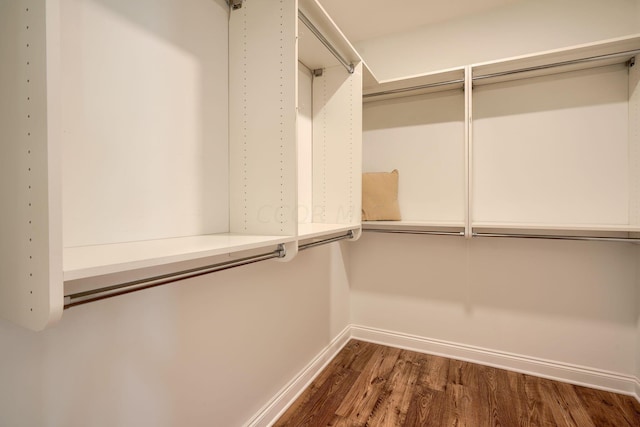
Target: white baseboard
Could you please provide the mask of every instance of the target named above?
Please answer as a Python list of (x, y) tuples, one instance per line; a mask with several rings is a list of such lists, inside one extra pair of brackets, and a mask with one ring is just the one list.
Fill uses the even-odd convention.
[(275, 422), (311, 383), (316, 377), (350, 340), (350, 326), (348, 326), (335, 338), (295, 377), (250, 420), (245, 425), (245, 427), (259, 427), (268, 426)]
[(350, 332), (351, 338), (441, 356), (523, 373), (569, 383), (633, 396), (640, 401), (640, 383), (637, 377), (585, 367), (503, 352), (472, 346), (389, 331), (357, 325), (351, 325)]
[(355, 339), (430, 354), (471, 362), (564, 382), (633, 396), (640, 402), (640, 379), (636, 377), (612, 372), (547, 360), (456, 343), (422, 337), (358, 325), (349, 325), (317, 356), (264, 407), (247, 423), (244, 427), (266, 427), (275, 422), (347, 343), (351, 339)]

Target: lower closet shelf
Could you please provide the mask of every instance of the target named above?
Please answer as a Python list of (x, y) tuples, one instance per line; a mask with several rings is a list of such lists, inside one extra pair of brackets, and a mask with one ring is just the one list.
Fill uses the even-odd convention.
[(523, 230), (565, 231), (586, 232), (640, 232), (640, 225), (620, 224), (557, 224), (535, 223), (513, 222), (472, 222), (473, 229), (479, 228), (484, 229), (500, 229)]
[(63, 253), (64, 277), (65, 282), (82, 279), (181, 262), (263, 248), (271, 250), (278, 244), (291, 242), (295, 240), (295, 236), (261, 236), (226, 233), (222, 234), (203, 235), (100, 245), (86, 246), (65, 248)]
[(404, 220), (400, 221), (364, 221), (362, 225), (363, 231), (394, 233), (419, 234), (429, 234), (456, 235), (464, 236), (465, 226), (464, 222), (460, 221), (453, 221), (449, 222), (441, 221), (419, 221)]
[(480, 222), (472, 224), (472, 237), (508, 237), (531, 238), (542, 238), (560, 240), (586, 240), (639, 243), (640, 227), (636, 225), (622, 224), (554, 224), (532, 223), (505, 223)]

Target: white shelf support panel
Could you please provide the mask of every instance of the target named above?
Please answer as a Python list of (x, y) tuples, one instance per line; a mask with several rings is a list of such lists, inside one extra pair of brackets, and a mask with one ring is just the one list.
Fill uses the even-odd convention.
[(234, 233), (295, 236), (297, 232), (296, 121), (292, 120), (296, 115), (297, 37), (297, 9), (295, 0), (263, 0), (244, 3), (240, 9), (230, 11), (229, 26), (229, 109), (230, 125), (229, 129), (230, 171), (230, 232)]
[(59, 108), (51, 91), (56, 87), (57, 65), (56, 49), (46, 50), (49, 44), (57, 46), (57, 2), (38, 0), (12, 1), (2, 0), (0, 4), (0, 38), (5, 41), (0, 44), (0, 61), (3, 65), (0, 79), (0, 197), (3, 201), (2, 218), (0, 225), (0, 256), (2, 260), (0, 271), (0, 314), (17, 324), (33, 330), (41, 330), (61, 318), (63, 297), (60, 188), (59, 148), (55, 130)]
[(472, 166), (473, 140), (473, 111), (472, 88), (472, 68), (468, 65), (465, 69), (465, 81), (464, 85), (465, 93), (465, 121), (464, 125), (465, 131), (464, 154), (465, 158), (464, 207), (465, 228), (464, 235), (469, 240), (472, 236), (471, 217), (471, 209), (473, 201), (472, 193), (473, 185), (472, 179), (473, 175), (471, 170)]
[(637, 54), (633, 59), (633, 64), (630, 64), (629, 71), (629, 177), (629, 221), (630, 225), (640, 228), (640, 63), (638, 63), (639, 56)]
[(321, 76), (313, 78), (313, 219), (313, 223), (359, 224), (361, 216), (362, 122), (361, 103), (362, 63), (355, 65), (354, 73), (348, 74), (340, 67), (325, 68)]

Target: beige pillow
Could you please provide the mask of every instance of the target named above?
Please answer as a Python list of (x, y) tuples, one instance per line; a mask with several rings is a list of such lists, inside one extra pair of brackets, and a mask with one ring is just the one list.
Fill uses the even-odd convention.
[(390, 172), (363, 173), (362, 180), (362, 221), (385, 220), (401, 220), (398, 198), (398, 183), (399, 175), (397, 169)]

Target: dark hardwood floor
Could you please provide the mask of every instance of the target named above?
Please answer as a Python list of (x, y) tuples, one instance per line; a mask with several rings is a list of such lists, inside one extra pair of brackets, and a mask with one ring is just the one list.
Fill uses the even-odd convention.
[(485, 366), (358, 341), (352, 339), (273, 426), (507, 426), (595, 426), (640, 427), (640, 404), (632, 397), (582, 387)]

